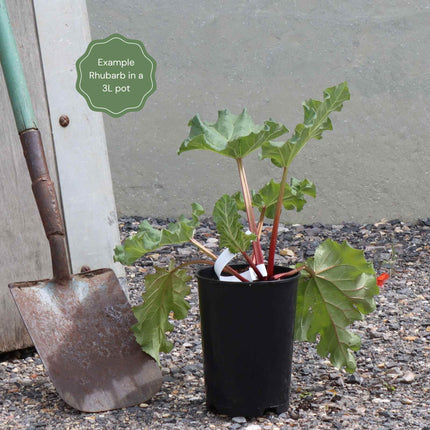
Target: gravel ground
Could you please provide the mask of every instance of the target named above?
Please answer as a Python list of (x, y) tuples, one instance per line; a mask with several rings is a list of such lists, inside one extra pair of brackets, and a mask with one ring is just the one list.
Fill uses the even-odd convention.
[[(205, 407), (201, 344), (199, 334), (198, 296), (195, 283), (189, 300), (192, 306), (188, 319), (176, 323), (175, 333), (170, 336), (175, 343), (173, 351), (162, 356), (164, 382), (161, 390), (152, 400), (134, 407), (96, 414), (81, 413), (67, 406), (57, 395), (45, 372), (40, 359), (34, 349), (0, 355), (0, 428), (9, 429), (221, 429), (246, 429), (251, 430), (300, 428), (305, 429), (411, 429), (430, 430), (430, 301), (429, 284), (430, 262), (430, 218), (413, 224), (396, 220), (368, 225), (348, 223), (340, 225), (324, 225), (320, 224), (283, 226), (280, 236), (280, 263), (293, 264), (312, 254), (319, 243), (326, 238), (342, 241), (347, 240), (354, 246), (365, 250), (366, 256), (373, 261), (378, 273), (391, 272), (391, 278), (382, 289), (377, 301), (377, 310), (352, 327), (362, 338), (362, 349), (356, 354), (358, 366), (355, 374), (350, 375), (334, 368), (325, 360), (318, 357), (313, 344), (295, 343), (290, 410), (278, 416), (271, 414), (255, 419), (240, 417), (229, 418), (208, 412)], [(192, 259), (196, 254), (195, 248), (188, 246), (164, 248), (126, 269), (132, 303), (139, 302), (145, 274), (151, 272), (153, 263), (166, 263), (172, 255), (179, 260)], [(213, 224), (207, 219), (197, 233), (197, 238), (217, 252), (217, 241), (213, 239)], [(136, 228), (140, 219), (127, 218), (119, 221), (123, 238)], [(162, 220), (152, 220), (161, 225), (166, 223)], [(267, 246), (267, 238), (262, 243)]]

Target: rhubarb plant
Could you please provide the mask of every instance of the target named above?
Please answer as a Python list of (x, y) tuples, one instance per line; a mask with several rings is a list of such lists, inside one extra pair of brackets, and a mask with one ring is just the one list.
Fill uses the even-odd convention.
[[(304, 341), (317, 342), (317, 352), (323, 357), (328, 357), (334, 366), (353, 372), (357, 366), (352, 352), (360, 349), (360, 337), (347, 329), (353, 322), (362, 319), (375, 308), (374, 296), (379, 292), (372, 263), (365, 260), (363, 251), (353, 249), (347, 242), (341, 244), (328, 240), (320, 244), (312, 258), (280, 273), (274, 274), (274, 264), (281, 213), (285, 210), (302, 211), (308, 197), (316, 197), (315, 185), (308, 179), (288, 178), (288, 169), (294, 159), (304, 146), (312, 139), (320, 140), (324, 131), (333, 129), (330, 114), (340, 111), (350, 95), (346, 82), (324, 90), (322, 102), (310, 99), (303, 103), (304, 121), (297, 125), (290, 138), (282, 138), (290, 131), (283, 125), (267, 119), (263, 125), (256, 125), (246, 110), (236, 116), (228, 110), (219, 111), (217, 122), (205, 122), (197, 115), (189, 121), (190, 133), (180, 146), (178, 154), (193, 150), (207, 150), (228, 158), (238, 169), (240, 190), (221, 196), (215, 204), (212, 215), (216, 225), (220, 247), (226, 252), (243, 258), (249, 267), (248, 271), (240, 273), (227, 264), (223, 270), (237, 282), (255, 282), (280, 279), (300, 272), (295, 328), (295, 339)], [(191, 218), (182, 217), (164, 229), (156, 229), (144, 220), (137, 233), (115, 249), (115, 260), (128, 266), (144, 255), (163, 246), (189, 242), (198, 248), (204, 258), (176, 265), (172, 260), (168, 267), (156, 268), (156, 273), (146, 276), (143, 303), (133, 308), (137, 322), (132, 328), (142, 349), (159, 362), (159, 352), (170, 352), (173, 346), (165, 334), (173, 329), (170, 318), (185, 319), (189, 307), (186, 298), (190, 291), (188, 284), (191, 279), (186, 270), (190, 264), (214, 264), (218, 257), (193, 237), (203, 211), (200, 205), (193, 203)], [(260, 158), (270, 160), (279, 176), (256, 191), (249, 188), (243, 159), (254, 151), (260, 151)], [(260, 241), (264, 219), (273, 219), (268, 256), (264, 255)], [(242, 212), (246, 215), (246, 227), (242, 221)]]

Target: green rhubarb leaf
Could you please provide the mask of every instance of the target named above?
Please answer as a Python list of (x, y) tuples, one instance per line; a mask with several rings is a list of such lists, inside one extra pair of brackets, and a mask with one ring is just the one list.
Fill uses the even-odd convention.
[[(238, 210), (242, 211), (246, 211), (246, 207), (244, 202), (243, 195), (241, 191), (237, 191), (231, 196), (232, 198), (236, 203), (237, 207)], [(254, 198), (255, 192), (253, 189), (251, 192)]]
[(218, 119), (215, 123), (203, 122), (198, 115), (192, 118), (189, 123), (191, 129), (188, 137), (181, 145), (178, 151), (178, 155), (186, 151), (197, 149), (209, 150), (235, 159), (242, 158), (259, 148), (265, 143), (282, 135), (289, 131), (284, 126), (271, 121), (267, 121), (262, 125), (255, 125), (252, 119), (245, 108), (240, 115), (233, 115), (229, 110), (223, 110), (218, 112)]
[(224, 194), (215, 204), (213, 214), (213, 218), (216, 224), (217, 229), (220, 236), (219, 243), (220, 247), (225, 247), (229, 248), (231, 252), (236, 253), (247, 250), (252, 242), (257, 237), (253, 234), (246, 234), (243, 230), (243, 226), (240, 221), (240, 217), (235, 200), (230, 195)]
[(316, 189), (315, 184), (311, 181), (304, 179), (300, 181), (292, 176), (290, 187), (292, 191), (294, 196), (298, 195), (303, 194), (310, 196), (314, 198), (316, 197)]
[[(244, 202), (243, 195), (241, 191), (237, 191), (231, 196), (236, 203), (237, 205), (237, 209), (240, 211), (246, 211), (245, 203)], [(250, 193), (253, 201), (256, 195), (257, 194), (255, 190), (250, 190)]]
[(145, 277), (145, 291), (142, 295), (143, 303), (132, 308), (137, 322), (132, 328), (137, 341), (145, 352), (155, 359), (160, 366), (159, 356), (160, 352), (170, 352), (174, 344), (167, 339), (166, 332), (173, 331), (173, 326), (169, 321), (169, 316), (172, 311), (174, 319), (178, 320), (183, 319), (187, 316), (190, 305), (184, 298), (191, 293), (188, 284), (191, 278), (184, 269), (176, 270), (173, 259), (167, 268), (162, 268), (156, 267), (156, 272)]
[(372, 312), (375, 308), (374, 295), (378, 294), (379, 290), (376, 283), (376, 278), (372, 263), (365, 261), (364, 252), (353, 248), (346, 242), (339, 244), (331, 240), (326, 240), (317, 248), (313, 257), (309, 258), (306, 264), (312, 274), (303, 271), (299, 283), (298, 291), (295, 330), (295, 339), (313, 342), (319, 337), (317, 352), (322, 357), (330, 356), (331, 363), (338, 368), (345, 367), (347, 371), (353, 373), (356, 367), (356, 361), (351, 351), (357, 351), (361, 345), (360, 337), (345, 328), (356, 320), (362, 320), (364, 315)]
[[(283, 205), (286, 210), (297, 210), (297, 212), (301, 211), (306, 202), (305, 195), (316, 197), (316, 192), (315, 185), (307, 179), (300, 181), (295, 178), (291, 178), (291, 185), (286, 185), (284, 190)], [(280, 183), (277, 183), (272, 180), (267, 184), (257, 193), (253, 196), (253, 204), (261, 211), (262, 207), (266, 207), (265, 217), (272, 219), (275, 217), (277, 201), (280, 190)]]
[(262, 146), (262, 151), (261, 158), (270, 158), (273, 164), (279, 167), (288, 167), (299, 152), (310, 139), (321, 139), (323, 131), (333, 129), (329, 114), (335, 111), (341, 111), (344, 102), (350, 99), (350, 95), (346, 81), (336, 86), (326, 89), (323, 94), (324, 99), (322, 102), (311, 99), (303, 103), (304, 111), (304, 122), (296, 126), (294, 134), (289, 140), (284, 143), (278, 142), (265, 142)]
[(166, 245), (179, 244), (187, 242), (193, 237), (195, 228), (199, 225), (199, 218), (204, 212), (203, 208), (198, 203), (192, 203), (192, 218), (188, 219), (183, 216), (180, 217), (178, 221), (174, 223), (170, 223), (166, 229), (155, 229), (146, 219), (139, 225), (138, 232), (133, 236), (126, 239), (123, 245), (117, 246), (114, 251), (114, 260), (126, 265), (129, 265), (147, 253)]

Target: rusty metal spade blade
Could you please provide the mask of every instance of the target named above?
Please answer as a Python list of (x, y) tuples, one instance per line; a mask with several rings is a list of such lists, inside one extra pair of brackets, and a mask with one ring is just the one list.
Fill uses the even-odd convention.
[(96, 412), (134, 405), (149, 399), (161, 388), (161, 373), (156, 361), (143, 352), (135, 340), (130, 328), (136, 321), (126, 297), (113, 271), (109, 269), (101, 269), (74, 275), (70, 273), (64, 229), (54, 186), (49, 175), (40, 134), (38, 130), (4, 0), (0, 0), (0, 58), (20, 138), (31, 179), (33, 192), (50, 247), (54, 279), (14, 283), (9, 286), (30, 335), (50, 377), (60, 396), (71, 406), (81, 411)]
[(113, 271), (109, 269), (102, 269), (74, 275), (67, 282), (61, 283), (51, 280), (15, 283), (9, 286), (22, 317), (51, 380), (62, 399), (71, 406), (81, 411), (94, 412), (119, 408), (134, 405), (149, 399), (160, 389), (161, 377), (159, 368), (155, 361), (144, 353), (136, 342), (129, 326), (135, 323), (134, 315)]

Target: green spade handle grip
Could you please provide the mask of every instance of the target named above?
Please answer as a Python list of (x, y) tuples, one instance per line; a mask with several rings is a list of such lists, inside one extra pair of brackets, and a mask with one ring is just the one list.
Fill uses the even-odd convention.
[(7, 10), (5, 0), (0, 0), (0, 59), (11, 102), (17, 128), (19, 133), (25, 130), (37, 128), (37, 124), (33, 110), (31, 101), (21, 63)]

